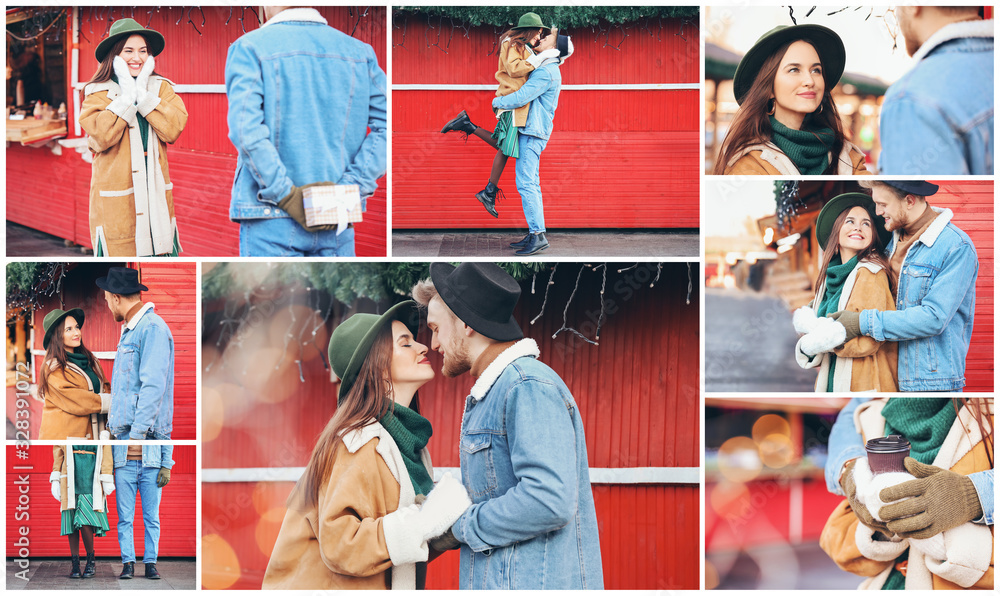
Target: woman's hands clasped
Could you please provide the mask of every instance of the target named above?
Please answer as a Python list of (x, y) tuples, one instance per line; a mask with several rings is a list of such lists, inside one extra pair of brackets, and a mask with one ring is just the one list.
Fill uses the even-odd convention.
[(116, 56), (113, 61), (113, 68), (118, 80), (119, 87), (121, 88), (121, 98), (130, 105), (137, 104), (137, 87), (136, 80), (132, 78), (127, 65), (120, 56)]

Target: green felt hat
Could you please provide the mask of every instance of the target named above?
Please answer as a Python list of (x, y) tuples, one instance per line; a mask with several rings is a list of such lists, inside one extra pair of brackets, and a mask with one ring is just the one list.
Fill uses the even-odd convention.
[(340, 386), (338, 392), (338, 404), (341, 402), (355, 382), (358, 374), (378, 334), (385, 325), (391, 325), (391, 321), (398, 320), (405, 323), (415, 338), (419, 328), (419, 312), (414, 301), (408, 300), (392, 306), (382, 315), (363, 313), (354, 314), (334, 329), (329, 343), (328, 354), (331, 367), (340, 380)]
[(165, 44), (163, 36), (155, 30), (144, 28), (132, 18), (123, 18), (114, 22), (110, 29), (108, 37), (101, 41), (95, 51), (95, 56), (99, 62), (103, 61), (106, 55), (118, 41), (124, 37), (128, 37), (134, 34), (141, 34), (146, 40), (148, 53), (153, 56), (157, 56), (163, 51)]
[(864, 207), (872, 218), (873, 224), (883, 247), (887, 246), (892, 237), (892, 232), (886, 230), (884, 218), (876, 214), (875, 204), (871, 196), (857, 192), (840, 194), (827, 202), (820, 211), (816, 221), (816, 231), (817, 239), (821, 248), (825, 247), (835, 221), (841, 213), (856, 206)]
[(529, 12), (522, 15), (519, 19), (518, 24), (511, 29), (540, 28), (549, 28), (543, 24), (542, 20), (538, 14), (533, 12)]
[(68, 316), (72, 316), (81, 328), (84, 324), (85, 314), (83, 310), (79, 308), (75, 308), (68, 311), (64, 311), (60, 309), (55, 309), (46, 314), (43, 320), (43, 328), (44, 332), (43, 343), (43, 349), (47, 349), (53, 334), (59, 327), (61, 322)]
[(791, 26), (781, 25), (765, 33), (743, 57), (738, 66), (734, 77), (733, 90), (737, 103), (741, 104), (765, 62), (784, 44), (799, 40), (806, 40), (816, 49), (822, 64), (827, 93), (836, 85), (844, 72), (846, 57), (845, 47), (839, 35), (829, 28), (813, 24)]

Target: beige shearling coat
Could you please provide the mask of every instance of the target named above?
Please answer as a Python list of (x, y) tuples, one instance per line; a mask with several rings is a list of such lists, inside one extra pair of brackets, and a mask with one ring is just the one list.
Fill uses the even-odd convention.
[[(504, 96), (517, 91), (523, 86), (530, 74), (535, 68), (528, 60), (534, 54), (526, 45), (519, 50), (511, 46), (509, 38), (505, 38), (502, 42), (498, 55), (498, 68), (495, 77), (499, 84), (495, 96)], [(519, 127), (525, 127), (530, 103), (513, 110), (513, 125)]]
[[(732, 159), (724, 171), (724, 175), (801, 175), (792, 161), (773, 143), (768, 142), (749, 146), (743, 149), (743, 152)], [(865, 157), (862, 151), (846, 140), (840, 155), (836, 175), (872, 175), (865, 166)]]
[[(147, 88), (150, 93), (140, 105), (126, 106), (120, 98), (122, 88), (112, 80), (87, 85), (79, 123), (89, 136), (88, 145), (93, 154), (93, 161), (90, 199), (90, 232), (95, 252), (99, 242), (106, 250), (105, 256), (152, 256), (172, 253), (177, 232), (172, 193), (172, 185), (167, 162), (166, 145), (176, 141), (186, 125), (188, 115), (182, 99), (174, 93), (173, 84), (165, 78), (155, 75), (150, 77)], [(136, 113), (143, 115), (150, 127), (147, 146), (143, 149)]]
[(64, 440), (73, 438), (77, 439), (96, 440), (105, 428), (106, 423), (105, 419), (110, 407), (111, 398), (109, 385), (104, 378), (103, 370), (96, 371), (102, 383), (102, 387), (94, 388), (89, 376), (78, 366), (68, 361), (65, 369), (59, 369), (56, 360), (51, 360), (46, 363), (50, 370), (47, 380), (48, 388), (39, 396), (44, 398), (39, 440)]

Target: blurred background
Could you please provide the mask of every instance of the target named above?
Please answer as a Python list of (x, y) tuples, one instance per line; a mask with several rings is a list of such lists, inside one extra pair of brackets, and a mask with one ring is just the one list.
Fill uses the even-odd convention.
[[(514, 315), (526, 335), (540, 343), (541, 360), (561, 375), (577, 401), (584, 425), (601, 541), (605, 586), (610, 589), (697, 589), (699, 525), (699, 288), (697, 263), (501, 263), (521, 284), (522, 294)], [(202, 580), (204, 589), (259, 589), (284, 514), (286, 499), (307, 462), (317, 436), (334, 412), (337, 386), (326, 361), (329, 336), (335, 326), (356, 312), (380, 312), (406, 298), (413, 283), (430, 275), (428, 263), (248, 263), (203, 264), (202, 489)], [(439, 375), (419, 392), (420, 411), (435, 428), (428, 446), (438, 476), (448, 470), (459, 476), (458, 442), (462, 410), (472, 378), (445, 379)], [(458, 589), (458, 551), (449, 551), (429, 566), (427, 589)], [(430, 336), (423, 324), (417, 340), (429, 346)], [(440, 370), (441, 355), (428, 353), (436, 372)]]
[[(816, 370), (801, 369), (794, 361), (794, 348), (797, 337), (791, 322), (792, 311), (813, 299), (822, 254), (815, 240), (815, 221), (824, 203), (844, 192), (866, 191), (852, 181), (789, 181), (707, 178), (703, 188), (704, 215), (706, 340), (705, 385), (707, 392), (781, 391), (786, 392), (813, 392)], [(931, 181), (941, 188), (927, 200), (932, 206), (952, 209), (953, 223), (968, 234), (975, 246), (980, 263), (976, 287), (976, 312), (972, 338), (966, 362), (966, 391), (993, 391), (994, 183), (990, 181)]]
[(855, 589), (863, 579), (839, 569), (817, 543), (829, 515), (843, 498), (828, 492), (823, 476), (829, 432), (846, 398), (781, 398), (725, 399), (708, 397), (705, 406), (705, 516), (706, 588), (734, 590), (757, 589)]
[[(848, 139), (864, 151), (870, 171), (874, 172), (880, 149), (878, 130), (878, 115), (886, 89), (912, 67), (913, 61), (906, 53), (905, 44), (891, 6), (748, 6), (705, 6), (705, 155), (704, 172), (711, 172), (730, 123), (738, 108), (732, 89), (733, 77), (742, 57), (764, 33), (779, 25), (816, 24), (830, 28), (840, 36), (847, 50), (845, 72), (840, 82), (832, 92)], [(986, 18), (992, 18), (992, 7), (985, 7)]]

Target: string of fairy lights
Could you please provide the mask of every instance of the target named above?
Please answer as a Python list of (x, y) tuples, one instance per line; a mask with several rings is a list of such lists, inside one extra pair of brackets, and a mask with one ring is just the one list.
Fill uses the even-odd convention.
[[(321, 329), (330, 322), (338, 301), (323, 290), (311, 286), (309, 280), (303, 275), (301, 284), (264, 280), (256, 285), (231, 293), (223, 301), (215, 331), (206, 331), (206, 338), (215, 335), (214, 344), (219, 356), (205, 364), (204, 371), (209, 374), (213, 369), (228, 370), (232, 355), (244, 350), (246, 339), (258, 325), (273, 318), (278, 309), (289, 309), (289, 321), (281, 337), (281, 352), (272, 368), (278, 371), (289, 358), (297, 370), (299, 381), (305, 384), (304, 355), (306, 350), (316, 349), (325, 370), (330, 371), (324, 348), (316, 343)], [(562, 309), (561, 326), (550, 336), (554, 339), (564, 332), (575, 336), (589, 345), (600, 346), (601, 330), (607, 322), (609, 302), (606, 298), (609, 267), (607, 263), (581, 264), (576, 273), (571, 291)], [(601, 275), (598, 296), (600, 307), (593, 339), (570, 323), (570, 310), (580, 290), (583, 273), (588, 270)], [(620, 275), (642, 268), (649, 269), (641, 276), (652, 289), (661, 279), (664, 263), (637, 263), (614, 270)], [(555, 262), (549, 269), (540, 311), (529, 321), (532, 326), (545, 316), (560, 264)], [(244, 360), (239, 375), (246, 377), (251, 367), (262, 365), (251, 358)], [(687, 304), (690, 304), (693, 281), (691, 265), (687, 263)], [(539, 272), (531, 275), (531, 293), (535, 295)], [(293, 306), (304, 306), (307, 314), (297, 313)], [(344, 312), (351, 311), (349, 305), (344, 305)]]

